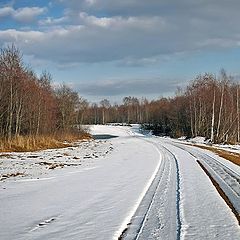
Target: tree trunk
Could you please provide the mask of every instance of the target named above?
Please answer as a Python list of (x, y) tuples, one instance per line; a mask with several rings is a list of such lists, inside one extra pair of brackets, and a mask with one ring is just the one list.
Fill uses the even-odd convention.
[(105, 112), (103, 107), (102, 114), (102, 122), (104, 126), (105, 123)]
[(212, 116), (211, 131), (211, 141), (213, 144), (214, 140), (214, 128), (215, 114), (215, 89), (214, 92), (213, 100), (212, 109)]
[(40, 124), (41, 112), (41, 105), (39, 101), (38, 112), (37, 122), (36, 135), (40, 134), (39, 133)]
[(20, 117), (21, 119), (22, 104), (22, 100), (19, 100), (19, 105), (16, 111), (16, 123), (15, 132), (15, 136), (18, 136), (20, 132), (20, 126), (21, 122)]
[(10, 140), (12, 136), (12, 128), (13, 112), (13, 81), (14, 80), (10, 79), (10, 95), (9, 110), (9, 115), (8, 130), (8, 140)]
[(240, 140), (240, 126), (239, 111), (239, 85), (237, 85), (237, 140), (238, 144)]
[(197, 136), (197, 115), (196, 102), (195, 95), (194, 97), (194, 136)]
[(219, 139), (220, 129), (221, 121), (222, 113), (223, 103), (224, 89), (224, 84), (222, 87), (221, 97), (220, 104), (219, 112), (218, 121), (217, 129), (216, 138)]
[(94, 121), (96, 125), (97, 123), (97, 109), (95, 107), (95, 109), (94, 113), (95, 111), (94, 116)]
[(194, 135), (193, 122), (192, 109), (192, 105), (190, 102), (190, 120), (191, 130), (192, 138)]

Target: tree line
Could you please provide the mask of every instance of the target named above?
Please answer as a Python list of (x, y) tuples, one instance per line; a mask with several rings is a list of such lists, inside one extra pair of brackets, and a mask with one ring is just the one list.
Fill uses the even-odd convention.
[(130, 96), (124, 98), (121, 104), (115, 104), (111, 105), (109, 101), (105, 99), (96, 104), (88, 104), (86, 108), (81, 112), (82, 116), (81, 124), (103, 124), (116, 122), (119, 123), (137, 123), (142, 124), (145, 128), (153, 130), (154, 134), (176, 137), (184, 136), (189, 137), (202, 136), (207, 138), (214, 142), (230, 142), (234, 143), (240, 141), (240, 118), (239, 114), (240, 88), (239, 83), (237, 82), (222, 69), (218, 76), (208, 73), (199, 75), (192, 81), (188, 85), (184, 90), (178, 89), (174, 97), (164, 98), (165, 97), (150, 101), (145, 98), (138, 98)]
[(210, 73), (199, 75), (192, 81), (188, 85), (185, 89), (178, 89), (174, 97), (164, 98), (149, 101), (148, 99), (131, 96), (124, 97), (121, 104), (111, 104), (109, 100), (104, 99), (98, 103), (91, 103), (79, 96), (79, 94), (64, 84), (56, 88), (52, 87), (52, 78), (49, 72), (43, 71), (41, 75), (37, 76), (32, 69), (23, 62), (22, 56), (18, 49), (13, 45), (1, 49), (0, 54), (0, 131), (1, 137), (10, 140), (18, 136), (25, 136), (52, 135), (62, 132), (78, 132), (80, 126), (84, 124), (92, 124), (125, 123), (129, 124), (136, 123), (142, 124), (145, 128), (153, 130), (154, 134), (176, 137), (185, 136), (189, 137), (202, 136), (208, 138), (213, 142), (240, 142), (240, 116), (239, 109), (240, 87), (238, 82), (237, 82), (223, 70), (216, 76)]
[(51, 75), (44, 70), (39, 78), (30, 67), (24, 64), (20, 51), (13, 45), (1, 49), (0, 54), (0, 131), (1, 137), (10, 140), (19, 136), (26, 136), (51, 135), (63, 132), (76, 131), (76, 128), (72, 127), (77, 124), (77, 115), (76, 111), (81, 100), (78, 94), (65, 85), (62, 85), (56, 89), (53, 88), (51, 83), (52, 79)]

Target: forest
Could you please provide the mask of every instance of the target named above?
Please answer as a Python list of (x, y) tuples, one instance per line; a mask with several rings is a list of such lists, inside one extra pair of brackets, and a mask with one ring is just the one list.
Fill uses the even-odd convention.
[(121, 104), (117, 104), (111, 105), (107, 99), (102, 100), (99, 104), (87, 104), (87, 102), (79, 109), (80, 121), (81, 124), (94, 124), (119, 123), (141, 123), (145, 128), (153, 130), (154, 134), (164, 136), (179, 137), (184, 136), (188, 137), (203, 136), (215, 143), (225, 142), (232, 143), (239, 142), (240, 119), (239, 118), (239, 83), (222, 69), (218, 75), (207, 73), (201, 74), (191, 81), (185, 89), (177, 89), (175, 96), (167, 98), (161, 98), (150, 101), (145, 98), (140, 99), (130, 96), (124, 98)]
[[(201, 74), (191, 81), (185, 89), (178, 89), (174, 97), (156, 99), (151, 101), (145, 98), (137, 98), (133, 96), (124, 97), (121, 104), (112, 104), (109, 100), (104, 99), (98, 103), (90, 103), (76, 92), (64, 84), (57, 87), (53, 87), (51, 74), (45, 71), (39, 76), (25, 63), (19, 50), (13, 45), (1, 49), (0, 54), (0, 119), (1, 149), (10, 148), (15, 144), (20, 145), (20, 141), (34, 146), (43, 144), (47, 142), (46, 138), (61, 141), (73, 138), (80, 138), (85, 134), (79, 126), (86, 124), (94, 124), (125, 123), (129, 124), (136, 123), (142, 124), (145, 128), (153, 130), (154, 134), (165, 136), (177, 137), (184, 136), (188, 137), (201, 136), (208, 138), (213, 142), (222, 142), (235, 143), (240, 141), (239, 96), (239, 83), (222, 69), (218, 75), (207, 73)], [(44, 138), (39, 142), (37, 140), (41, 138)]]
[(64, 84), (55, 89), (52, 86), (52, 78), (49, 72), (43, 71), (39, 78), (31, 68), (24, 63), (20, 51), (13, 45), (5, 48), (1, 49), (0, 54), (0, 132), (1, 136), (0, 147), (3, 150), (7, 149), (20, 150), (34, 150), (40, 148), (57, 147), (63, 145), (59, 142), (66, 140), (75, 140), (81, 138), (85, 135), (81, 129), (76, 127), (76, 121), (77, 107), (80, 100), (79, 95)]

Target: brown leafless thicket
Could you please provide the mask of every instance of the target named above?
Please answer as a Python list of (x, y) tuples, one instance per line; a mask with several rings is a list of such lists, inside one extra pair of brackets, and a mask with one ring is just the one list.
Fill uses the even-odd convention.
[(23, 62), (21, 55), (18, 49), (13, 46), (10, 46), (5, 48), (1, 49), (0, 56), (0, 131), (1, 137), (10, 140), (20, 135), (45, 135), (54, 134), (58, 131), (66, 131), (72, 128), (77, 122), (77, 110), (80, 100), (78, 94), (74, 92), (69, 88), (63, 85), (55, 91), (51, 85), (51, 75), (44, 71), (41, 76), (37, 77), (35, 73), (31, 69), (27, 68)]
[(212, 142), (240, 142), (240, 117), (239, 113), (240, 89), (239, 83), (233, 81), (232, 77), (227, 75), (225, 71), (221, 70), (219, 76), (208, 73), (198, 76), (189, 84), (185, 90), (179, 91), (173, 98), (161, 98), (157, 100), (149, 101), (146, 99), (140, 99), (130, 96), (124, 98), (122, 104), (108, 105), (106, 108), (102, 103), (99, 105), (95, 104), (89, 107), (86, 112), (87, 116), (84, 123), (97, 123), (101, 124), (114, 122), (135, 123), (140, 123), (152, 129), (157, 133), (163, 135), (169, 135), (174, 137), (185, 136), (191, 137), (198, 136), (203, 136), (212, 140)]

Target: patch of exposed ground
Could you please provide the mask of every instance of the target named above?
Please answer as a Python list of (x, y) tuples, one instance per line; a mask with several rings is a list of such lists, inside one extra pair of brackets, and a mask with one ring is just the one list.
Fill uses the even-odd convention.
[(15, 172), (17, 173), (12, 173), (4, 174), (0, 175), (0, 181), (5, 180), (12, 177), (23, 176), (25, 176), (25, 174), (20, 172)]

